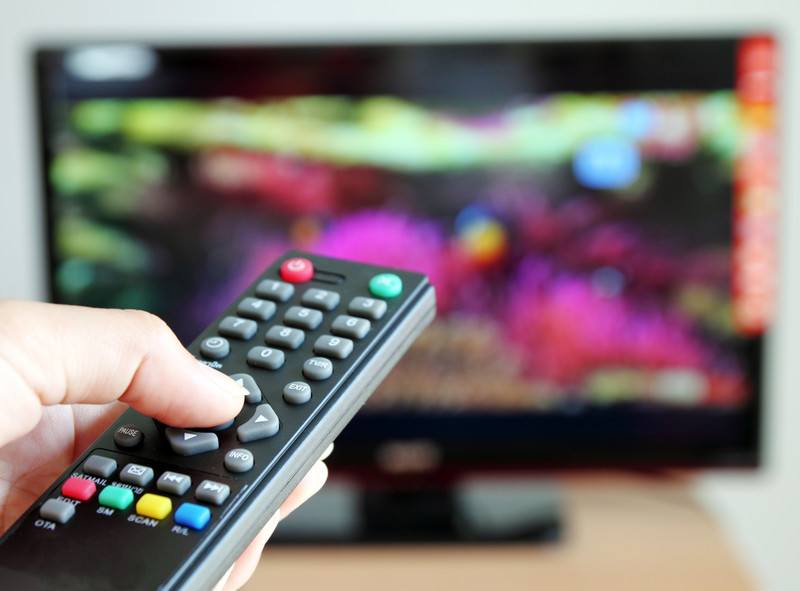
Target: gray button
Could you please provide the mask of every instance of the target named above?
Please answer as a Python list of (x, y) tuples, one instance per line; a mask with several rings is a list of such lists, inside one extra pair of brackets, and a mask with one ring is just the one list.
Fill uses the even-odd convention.
[(294, 286), (285, 282), (267, 279), (260, 282), (256, 288), (256, 296), (278, 302), (285, 302), (294, 294)]
[(366, 318), (373, 320), (379, 320), (385, 313), (387, 309), (387, 305), (385, 301), (366, 297), (359, 296), (354, 298), (350, 303), (348, 307), (348, 312), (353, 315)]
[(75, 514), (75, 508), (73, 504), (63, 500), (57, 499), (48, 499), (40, 508), (39, 513), (42, 518), (61, 524), (67, 523)]
[(353, 349), (353, 341), (346, 338), (329, 335), (321, 335), (315, 342), (313, 350), (317, 354), (327, 357), (331, 357), (339, 359), (343, 359), (350, 355)]
[(368, 334), (371, 324), (369, 320), (346, 315), (340, 315), (334, 321), (331, 326), (331, 332), (336, 335), (342, 336), (354, 339), (361, 339)]
[(303, 344), (305, 337), (305, 333), (300, 330), (280, 325), (275, 325), (268, 330), (266, 334), (265, 340), (267, 344), (293, 350), (298, 348)]
[(251, 297), (247, 297), (240, 302), (237, 308), (237, 313), (241, 316), (256, 320), (265, 321), (270, 319), (274, 314), (276, 310), (276, 306), (272, 301)]
[(160, 476), (157, 482), (157, 489), (175, 495), (182, 495), (191, 487), (191, 477), (185, 474), (167, 471)]
[(293, 306), (289, 308), (284, 316), (284, 323), (288, 325), (309, 330), (314, 330), (320, 325), (323, 319), (323, 314), (318, 310), (297, 306)]
[(207, 430), (212, 431), (221, 431), (226, 429), (232, 426), (234, 422), (234, 418), (230, 420), (225, 422), (211, 427), (206, 428)]
[(216, 434), (208, 432), (195, 432), (171, 427), (165, 429), (165, 434), (174, 453), (184, 456), (189, 456), (215, 450), (220, 446)]
[(139, 486), (145, 486), (153, 479), (154, 475), (153, 469), (147, 466), (132, 463), (128, 463), (120, 472), (119, 479), (122, 482)]
[(246, 422), (241, 424), (237, 429), (237, 435), (239, 440), (243, 443), (254, 441), (274, 436), (279, 431), (279, 420), (275, 412), (269, 404), (262, 404), (257, 407), (252, 417)]
[(233, 316), (226, 316), (220, 323), (218, 327), (219, 333), (225, 336), (244, 340), (248, 340), (254, 336), (257, 330), (258, 325), (254, 320), (246, 319)]
[(284, 364), (285, 356), (282, 351), (268, 347), (259, 346), (253, 348), (248, 352), (246, 360), (249, 365), (256, 367), (272, 370), (278, 369)]
[(262, 398), (262, 392), (251, 375), (242, 373), (238, 373), (229, 376), (235, 381), (247, 390), (246, 402), (250, 404), (257, 404), (261, 402)]
[(200, 347), (200, 353), (205, 357), (209, 359), (221, 359), (229, 355), (230, 351), (230, 347), (229, 343), (225, 338), (219, 337), (210, 337), (202, 340)]
[(330, 360), (322, 357), (312, 357), (304, 362), (302, 371), (304, 376), (309, 379), (317, 381), (324, 380), (330, 377), (333, 372), (333, 365)]
[(331, 310), (337, 306), (340, 300), (340, 297), (338, 293), (317, 288), (310, 288), (304, 292), (301, 300), (304, 305), (324, 310)]
[(238, 473), (245, 472), (252, 469), (254, 462), (253, 453), (246, 449), (239, 448), (228, 451), (224, 458), (224, 465), (227, 470)]
[(230, 493), (230, 489), (228, 485), (208, 480), (203, 480), (195, 490), (195, 497), (199, 500), (219, 506), (226, 500)]
[(83, 463), (82, 471), (88, 474), (101, 477), (107, 478), (117, 469), (117, 462), (113, 459), (97, 455), (92, 455)]
[(283, 398), (287, 403), (295, 405), (301, 405), (306, 403), (310, 400), (312, 395), (310, 386), (307, 383), (299, 381), (294, 381), (286, 385), (283, 390)]
[(125, 425), (118, 427), (114, 434), (114, 441), (117, 446), (123, 448), (134, 448), (139, 446), (144, 439), (144, 435), (141, 429), (133, 425)]

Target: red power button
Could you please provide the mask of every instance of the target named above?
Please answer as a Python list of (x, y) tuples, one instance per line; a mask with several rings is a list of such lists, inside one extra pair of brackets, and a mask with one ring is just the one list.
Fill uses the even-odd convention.
[(280, 267), (280, 275), (282, 279), (292, 283), (297, 283), (306, 282), (312, 279), (314, 272), (313, 264), (307, 259), (298, 257), (285, 260)]

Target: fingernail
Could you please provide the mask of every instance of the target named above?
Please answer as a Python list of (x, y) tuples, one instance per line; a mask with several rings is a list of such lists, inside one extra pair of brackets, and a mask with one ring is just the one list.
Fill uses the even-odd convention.
[(209, 380), (216, 386), (228, 394), (241, 398), (247, 395), (247, 391), (243, 386), (224, 374), (202, 363), (201, 364), (205, 370)]

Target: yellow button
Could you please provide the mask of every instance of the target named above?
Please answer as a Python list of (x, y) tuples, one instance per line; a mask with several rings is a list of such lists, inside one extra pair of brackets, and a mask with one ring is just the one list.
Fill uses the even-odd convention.
[(168, 516), (172, 509), (172, 504), (169, 498), (159, 495), (147, 493), (143, 495), (136, 504), (136, 512), (141, 515), (161, 520)]

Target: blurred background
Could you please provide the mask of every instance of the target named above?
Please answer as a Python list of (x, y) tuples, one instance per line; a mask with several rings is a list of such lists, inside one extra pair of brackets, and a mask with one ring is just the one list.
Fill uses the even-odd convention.
[[(704, 563), (741, 569), (741, 588), (791, 589), (798, 575), (793, 549), (800, 545), (800, 431), (800, 405), (791, 388), (800, 376), (792, 355), (800, 345), (797, 298), (800, 215), (790, 196), (797, 185), (798, 127), (794, 113), (800, 8), (789, 2), (674, 3), (650, 9), (633, 2), (564, 2), (545, 7), (519, 2), (429, 5), (415, 0), (388, 9), (365, 1), (291, 6), (260, 2), (107, 5), (99, 2), (27, 2), (24, 8), (0, 7), (0, 168), (4, 176), (0, 295), (104, 306), (142, 307), (162, 315), (186, 343), (276, 255), (291, 247), (426, 272), (438, 289), (439, 317), (338, 443), (330, 491), (283, 529), (284, 541), (483, 541), (530, 541), (521, 548), (499, 544), (447, 550), (431, 567), (430, 588), (453, 579), (441, 564), (487, 561), (476, 581), (504, 563), (517, 579), (563, 588), (590, 588), (598, 560), (623, 569), (673, 571), (691, 552), (699, 570), (673, 585), (734, 588), (701, 568)], [(355, 568), (370, 562), (374, 578), (424, 556), (413, 546), (345, 556)], [(282, 546), (252, 588), (309, 560), (330, 561), (330, 555)], [(628, 546), (632, 538), (672, 540), (639, 557)], [(486, 515), (498, 503), (518, 510)], [(568, 554), (541, 555), (543, 545)]]

